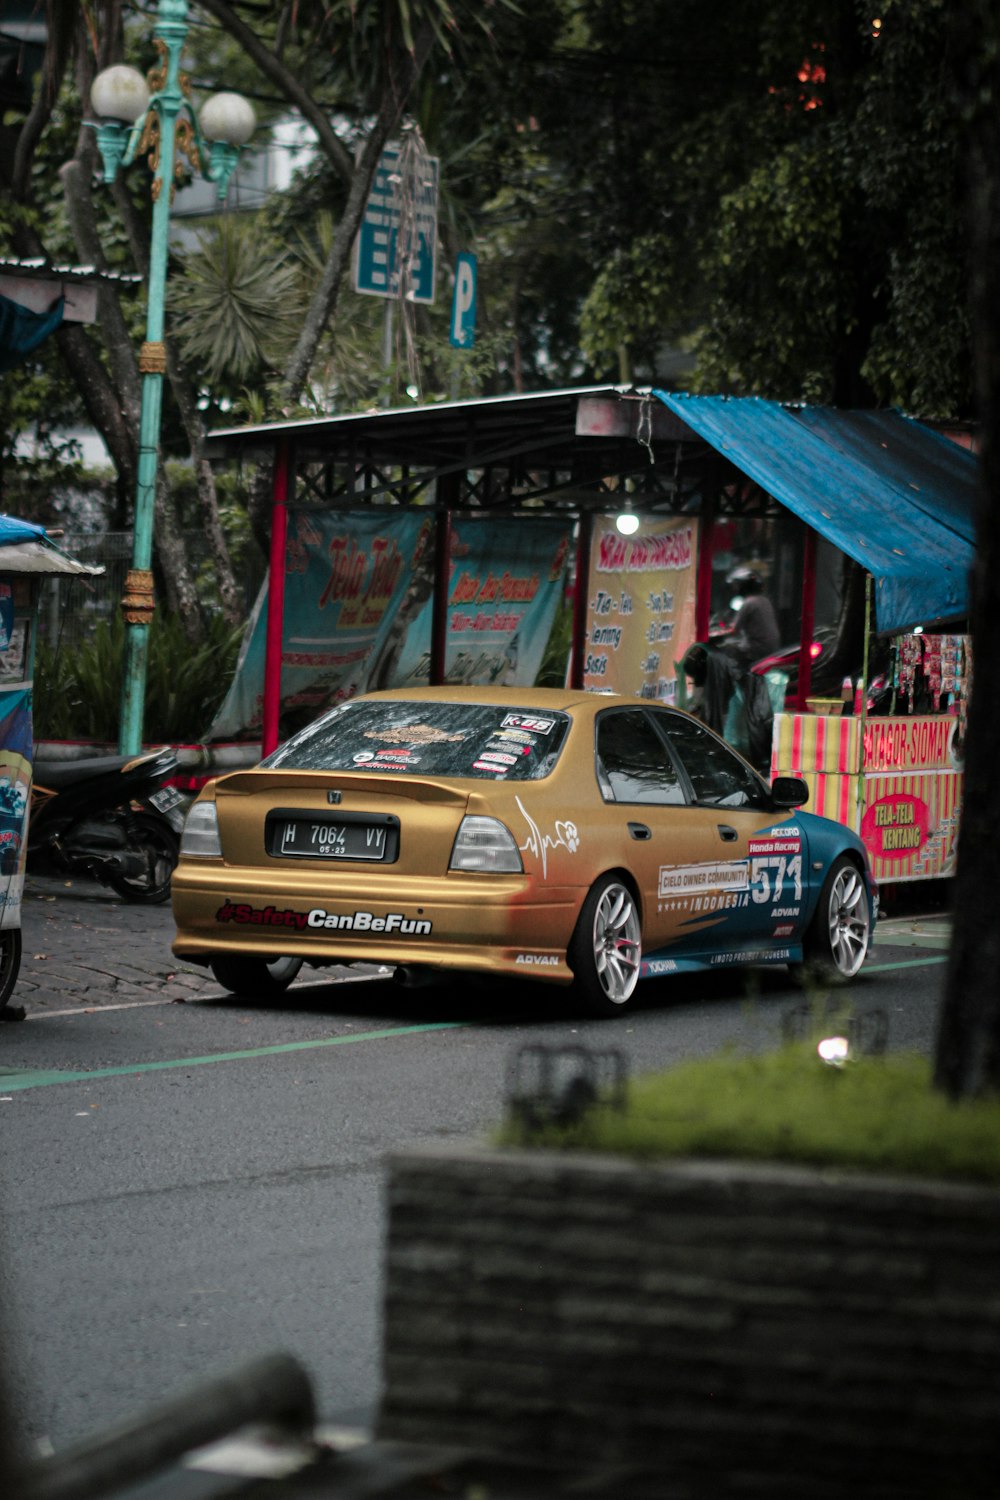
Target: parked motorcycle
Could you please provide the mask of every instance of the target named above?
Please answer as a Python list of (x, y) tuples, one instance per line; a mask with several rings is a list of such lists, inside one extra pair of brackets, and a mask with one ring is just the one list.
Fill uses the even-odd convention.
[[(835, 633), (831, 628), (818, 627), (810, 646), (810, 677), (811, 691), (814, 696), (840, 695), (841, 678), (837, 677), (835, 682), (830, 672), (830, 663), (835, 649)], [(783, 647), (776, 652), (753, 663), (751, 669), (755, 674), (763, 676), (770, 672), (782, 672), (787, 677), (785, 706), (792, 707), (798, 700), (798, 685), (800, 654), (800, 643), (796, 642)]]
[(171, 875), (178, 858), (184, 798), (176, 788), (165, 784), (179, 772), (175, 752), (166, 749), (137, 756), (110, 756), (78, 761), (34, 761), (28, 840), (28, 867), (39, 871), (85, 875), (100, 881), (128, 902), (150, 904), (164, 902), (169, 896)]
[[(861, 662), (849, 663), (854, 669), (845, 673), (843, 659), (837, 659), (835, 631), (829, 627), (817, 627), (810, 648), (810, 691), (812, 696), (823, 698), (843, 698), (845, 682), (849, 684), (850, 694), (845, 703), (845, 712), (849, 714), (854, 711), (853, 687), (861, 675)], [(798, 685), (800, 646), (795, 643), (753, 663), (750, 671), (765, 677), (770, 672), (783, 672), (786, 678), (785, 708), (793, 712), (798, 702)], [(868, 713), (888, 712), (892, 694), (891, 674), (887, 669), (884, 648), (878, 648), (870, 661), (866, 696)]]

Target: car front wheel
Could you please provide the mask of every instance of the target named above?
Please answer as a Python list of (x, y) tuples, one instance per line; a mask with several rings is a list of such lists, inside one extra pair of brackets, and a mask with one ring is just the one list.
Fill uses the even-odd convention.
[(846, 983), (859, 972), (867, 954), (870, 940), (871, 920), (867, 888), (862, 875), (855, 864), (845, 856), (840, 856), (831, 866), (823, 885), (817, 910), (804, 944), (806, 973), (825, 983), (835, 985)]
[(263, 958), (243, 956), (219, 956), (210, 961), (211, 970), (217, 982), (225, 989), (235, 994), (257, 999), (279, 999), (296, 977), (302, 965), (301, 958), (286, 956), (268, 961)]
[(609, 876), (595, 883), (585, 899), (568, 952), (568, 959), (575, 976), (574, 990), (592, 1015), (606, 1017), (621, 1014), (627, 1007), (638, 981), (641, 956), (641, 928), (636, 901), (630, 889), (619, 879)]

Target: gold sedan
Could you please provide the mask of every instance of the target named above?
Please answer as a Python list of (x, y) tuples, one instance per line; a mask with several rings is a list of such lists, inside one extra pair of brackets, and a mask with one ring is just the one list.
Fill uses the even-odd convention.
[(662, 705), (569, 690), (442, 687), (367, 694), (335, 707), (255, 767), (210, 782), (189, 811), (173, 881), (176, 955), (210, 966), (219, 983), (238, 994), (278, 995), (303, 964), (365, 962), (392, 965), (403, 982), (460, 971), (528, 976), (575, 987), (582, 1004), (596, 1015), (625, 1011), (640, 978), (731, 964), (774, 963), (817, 966), (832, 982), (851, 978), (864, 962), (878, 904), (863, 845), (845, 826), (798, 811), (809, 795), (803, 781), (781, 777), (770, 787), (726, 744), (692, 716)]

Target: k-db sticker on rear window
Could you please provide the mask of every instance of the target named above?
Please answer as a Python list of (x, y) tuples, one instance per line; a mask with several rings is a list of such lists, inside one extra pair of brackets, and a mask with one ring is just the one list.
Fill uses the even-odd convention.
[(551, 719), (522, 714), (512, 713), (506, 715), (502, 721), (502, 727), (526, 730), (541, 734), (549, 734), (555, 726), (556, 721)]

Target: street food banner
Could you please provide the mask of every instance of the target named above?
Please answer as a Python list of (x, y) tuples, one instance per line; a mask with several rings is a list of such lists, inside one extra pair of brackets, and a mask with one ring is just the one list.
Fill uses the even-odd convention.
[(957, 770), (963, 763), (958, 718), (950, 715), (873, 718), (866, 722), (864, 734), (864, 766), (866, 771), (906, 773), (930, 770)]
[(676, 665), (695, 639), (697, 521), (687, 517), (641, 521), (639, 531), (627, 537), (616, 529), (614, 514), (595, 517), (588, 584), (587, 631), (583, 683), (587, 691), (610, 691), (671, 704), (677, 700)]
[[(539, 673), (564, 591), (573, 522), (564, 520), (455, 516), (452, 520), (449, 541), (449, 577), (445, 653), (445, 681), (458, 684), (533, 685)], [(430, 578), (424, 591), (427, 601), (407, 636), (393, 669), (392, 686), (425, 684), (429, 681), (433, 607)]]
[(964, 787), (964, 757), (960, 718), (955, 714), (872, 718), (865, 723), (863, 750), (865, 771), (864, 808), (859, 828), (877, 880), (883, 882), (947, 877), (954, 874)]
[[(400, 514), (335, 513), (293, 508), (289, 510), (281, 671), (281, 711), (287, 726), (306, 722), (327, 707), (367, 690), (428, 683), (430, 674), (434, 573), (434, 515), (416, 509)], [(571, 523), (459, 517), (453, 520), (450, 536), (450, 571), (445, 668), (449, 682), (533, 684), (541, 663), (563, 591)], [(255, 604), (230, 689), (205, 738), (209, 741), (252, 736), (262, 725), (266, 645), (267, 584)]]
[(31, 788), (32, 727), (30, 689), (22, 682), (12, 689), (0, 689), (0, 929), (20, 927), (27, 847), (27, 812)]
[(865, 778), (865, 805), (860, 831), (869, 855), (875, 879), (880, 883), (951, 876), (955, 873), (964, 781), (964, 775), (958, 772), (935, 771), (911, 776), (869, 776)]
[[(413, 511), (394, 516), (382, 512), (365, 515), (290, 509), (288, 513), (280, 697), (281, 711), (305, 722), (325, 707), (364, 691), (401, 610), (413, 571), (432, 551), (433, 517)], [(257, 600), (239, 656), (233, 682), (206, 739), (235, 738), (261, 729), (263, 706), (268, 588), (266, 582)]]

